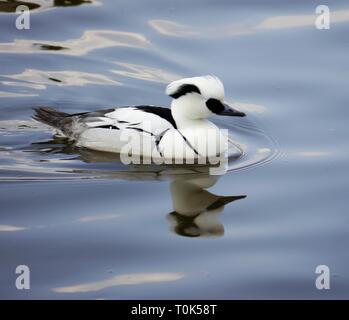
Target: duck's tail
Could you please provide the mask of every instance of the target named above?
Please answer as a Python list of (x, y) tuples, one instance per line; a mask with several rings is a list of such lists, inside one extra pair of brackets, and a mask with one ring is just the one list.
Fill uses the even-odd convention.
[(38, 121), (58, 129), (61, 129), (61, 126), (62, 120), (66, 118), (66, 117), (70, 115), (67, 113), (61, 112), (54, 109), (50, 107), (38, 107), (32, 109), (36, 112), (35, 113), (32, 118)]
[(72, 124), (73, 120), (70, 114), (58, 111), (50, 107), (38, 107), (32, 109), (36, 112), (35, 113), (32, 118), (36, 120), (52, 127), (58, 130), (58, 132), (64, 135), (69, 136), (69, 134), (71, 130), (69, 130), (72, 126)]

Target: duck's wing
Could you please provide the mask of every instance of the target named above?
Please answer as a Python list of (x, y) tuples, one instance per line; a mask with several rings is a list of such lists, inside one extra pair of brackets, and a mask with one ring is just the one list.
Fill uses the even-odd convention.
[(82, 123), (89, 128), (100, 128), (121, 130), (126, 129), (133, 129), (141, 132), (150, 133), (156, 136), (162, 133), (164, 130), (176, 128), (176, 124), (172, 116), (170, 109), (162, 107), (143, 105), (138, 106), (126, 107), (121, 107), (113, 109), (108, 109), (98, 110), (94, 112), (83, 113), (71, 115), (72, 117), (76, 117), (80, 123)]
[(33, 118), (55, 128), (68, 137), (75, 139), (84, 131), (91, 128), (112, 129), (118, 130), (131, 129), (150, 134), (157, 137), (167, 130), (176, 128), (176, 124), (171, 114), (171, 110), (167, 108), (147, 105), (140, 105), (138, 106), (124, 107), (96, 110), (98, 111), (69, 114), (60, 112), (48, 107), (40, 107), (35, 109), (36, 113)]

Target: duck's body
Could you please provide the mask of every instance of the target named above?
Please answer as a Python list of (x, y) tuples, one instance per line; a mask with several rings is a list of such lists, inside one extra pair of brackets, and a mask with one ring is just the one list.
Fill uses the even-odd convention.
[(144, 105), (99, 110), (92, 112), (69, 114), (57, 111), (51, 108), (41, 107), (36, 109), (35, 119), (55, 128), (59, 134), (75, 141), (77, 146), (102, 151), (121, 153), (126, 151), (131, 153), (154, 158), (162, 157), (169, 158), (182, 158), (184, 153), (186, 158), (212, 157), (226, 151), (227, 146), (223, 146), (221, 142), (223, 138), (219, 128), (206, 118), (215, 113), (226, 115), (245, 116), (240, 112), (228, 108), (223, 104), (224, 90), (222, 83), (217, 78), (209, 76), (178, 80), (168, 86), (166, 92), (174, 99), (170, 108)]

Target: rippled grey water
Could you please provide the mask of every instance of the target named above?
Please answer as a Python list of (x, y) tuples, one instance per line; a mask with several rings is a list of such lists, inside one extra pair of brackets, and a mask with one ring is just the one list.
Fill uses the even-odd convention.
[[(317, 30), (314, 26), (316, 1), (170, 1), (153, 1), (23, 0), (31, 9), (31, 30), (17, 30), (15, 25), (17, 1), (0, 1), (0, 284), (0, 298), (31, 299), (109, 299), (266, 298), (349, 298), (348, 217), (348, 165), (349, 7), (347, 1), (330, 2), (331, 30)], [(120, 105), (137, 104), (170, 105), (170, 100), (164, 93), (165, 85), (176, 78), (214, 73), (225, 83), (226, 99), (248, 114), (244, 119), (214, 120), (220, 125), (229, 129), (232, 137), (244, 151), (244, 156), (229, 162), (230, 171), (223, 176), (209, 176), (205, 168), (137, 166), (128, 167), (121, 165), (117, 156), (77, 149), (55, 138), (47, 128), (31, 120), (32, 106), (49, 105), (67, 112), (79, 112)], [(31, 269), (31, 290), (16, 290), (15, 267), (24, 264)], [(315, 268), (319, 265), (328, 265), (331, 273), (331, 290), (317, 290)]]

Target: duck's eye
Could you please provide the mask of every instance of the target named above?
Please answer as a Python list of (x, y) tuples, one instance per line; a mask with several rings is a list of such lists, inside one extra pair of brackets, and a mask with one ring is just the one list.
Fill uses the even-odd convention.
[(224, 111), (225, 108), (222, 102), (216, 99), (212, 98), (211, 98), (207, 100), (206, 103), (207, 108), (212, 112), (218, 114)]

